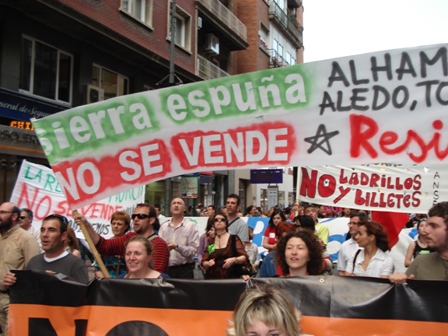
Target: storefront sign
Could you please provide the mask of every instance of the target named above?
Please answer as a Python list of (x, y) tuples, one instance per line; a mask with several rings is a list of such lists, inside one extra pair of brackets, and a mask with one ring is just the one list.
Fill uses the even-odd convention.
[(275, 184), (279, 184), (283, 183), (283, 169), (259, 169), (257, 170), (251, 170), (250, 173), (250, 182), (253, 184), (268, 184), (270, 183)]
[(66, 107), (41, 100), (40, 99), (31, 97), (18, 92), (0, 88), (0, 115), (14, 120), (25, 121), (29, 122), (31, 118), (39, 119), (64, 110)]

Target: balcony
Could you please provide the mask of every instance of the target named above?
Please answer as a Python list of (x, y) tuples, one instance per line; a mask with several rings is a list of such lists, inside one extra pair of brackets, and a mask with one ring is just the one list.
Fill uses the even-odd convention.
[(210, 31), (222, 39), (227, 39), (234, 44), (234, 48), (231, 49), (239, 50), (246, 49), (248, 45), (247, 38), (247, 27), (226, 7), (218, 0), (196, 0), (199, 10), (199, 16), (203, 17), (205, 16), (219, 32)]
[(259, 47), (262, 51), (269, 55), (270, 55), (270, 54), (269, 50), (268, 45), (264, 40), (260, 38), (260, 42)]
[(284, 67), (290, 65), (284, 59), (276, 50), (272, 49), (268, 49), (270, 57), (269, 60), (269, 68)]
[(196, 75), (197, 75), (205, 80), (207, 80), (230, 76), (230, 74), (229, 74), (214, 64), (210, 62), (203, 57), (199, 55), (197, 55), (197, 60)]
[(288, 0), (287, 6), (290, 8), (298, 8), (302, 6), (302, 0)]
[(294, 15), (287, 15), (278, 5), (275, 1), (271, 0), (269, 7), (269, 18), (284, 32), (286, 36), (289, 36), (292, 43), (294, 44), (296, 48), (301, 48), (303, 45), (303, 26), (299, 23)]

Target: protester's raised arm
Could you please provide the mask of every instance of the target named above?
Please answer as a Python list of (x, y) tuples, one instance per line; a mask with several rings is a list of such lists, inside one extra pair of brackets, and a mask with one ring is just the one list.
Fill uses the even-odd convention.
[(74, 215), (73, 217), (75, 221), (76, 224), (80, 225), (81, 221), (83, 223), (87, 230), (92, 240), (95, 245), (97, 244), (100, 238), (99, 234), (94, 230), (92, 226), (86, 218), (85, 216), (78, 214), (80, 215)]

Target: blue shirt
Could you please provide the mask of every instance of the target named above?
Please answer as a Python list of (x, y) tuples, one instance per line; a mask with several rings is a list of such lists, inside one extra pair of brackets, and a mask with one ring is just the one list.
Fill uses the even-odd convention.
[(263, 260), (261, 267), (257, 275), (257, 277), (263, 278), (268, 277), (275, 277), (277, 276), (277, 272), (276, 255), (276, 251), (267, 254)]

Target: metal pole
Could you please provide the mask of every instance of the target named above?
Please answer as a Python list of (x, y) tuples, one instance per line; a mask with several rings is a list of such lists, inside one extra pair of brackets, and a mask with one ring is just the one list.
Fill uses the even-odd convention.
[[(175, 69), (174, 65), (175, 55), (175, 49), (176, 27), (176, 0), (172, 0), (171, 12), (170, 25), (171, 29), (170, 36), (170, 52), (169, 75), (169, 82), (170, 86), (175, 84)], [(172, 197), (172, 182), (171, 178), (166, 178), (165, 181), (164, 213), (167, 217), (171, 215), (170, 210), (170, 205)]]
[(174, 84), (175, 74), (174, 64), (175, 54), (175, 49), (176, 27), (176, 0), (172, 0), (171, 17), (171, 32), (170, 53), (170, 58), (169, 79), (169, 84)]

